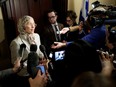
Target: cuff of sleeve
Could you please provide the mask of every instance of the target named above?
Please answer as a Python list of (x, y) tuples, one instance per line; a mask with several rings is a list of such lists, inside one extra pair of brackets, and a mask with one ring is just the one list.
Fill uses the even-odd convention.
[(71, 42), (67, 42), (66, 45), (67, 46), (73, 42), (74, 41), (69, 41)]

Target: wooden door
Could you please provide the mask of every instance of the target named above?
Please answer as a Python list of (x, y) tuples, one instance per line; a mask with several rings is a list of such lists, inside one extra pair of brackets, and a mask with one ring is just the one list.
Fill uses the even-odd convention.
[(2, 7), (2, 11), (4, 20), (6, 37), (8, 41), (9, 45), (11, 41), (19, 34), (17, 30), (17, 22), (19, 18), (25, 15), (29, 15), (33, 17), (34, 18), (36, 23), (39, 24), (41, 24), (42, 20), (43, 13), (48, 9), (52, 7), (52, 0), (8, 0), (4, 3), (3, 3)]

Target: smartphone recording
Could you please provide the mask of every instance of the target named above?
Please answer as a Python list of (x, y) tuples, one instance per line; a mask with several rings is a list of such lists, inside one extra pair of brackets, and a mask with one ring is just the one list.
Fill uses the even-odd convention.
[(35, 67), (38, 69), (40, 69), (42, 74), (46, 74), (45, 67), (43, 65), (39, 65)]

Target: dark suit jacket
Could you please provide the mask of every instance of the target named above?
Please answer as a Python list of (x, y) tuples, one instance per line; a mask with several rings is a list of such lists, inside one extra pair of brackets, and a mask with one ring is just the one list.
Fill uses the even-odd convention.
[[(42, 44), (46, 47), (46, 51), (48, 55), (49, 54), (51, 50), (51, 46), (54, 42), (55, 40), (56, 42), (55, 33), (53, 29), (51, 24), (46, 24), (48, 25), (44, 26), (43, 32), (41, 40)], [(58, 24), (59, 30), (60, 30), (64, 27), (63, 24), (59, 23)]]

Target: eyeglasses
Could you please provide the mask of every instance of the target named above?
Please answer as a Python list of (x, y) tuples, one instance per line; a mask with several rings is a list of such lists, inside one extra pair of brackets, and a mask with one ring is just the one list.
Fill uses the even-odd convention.
[(66, 22), (70, 22), (72, 20), (66, 20)]
[(47, 17), (50, 19), (57, 17), (55, 16), (50, 16), (52, 17)]

